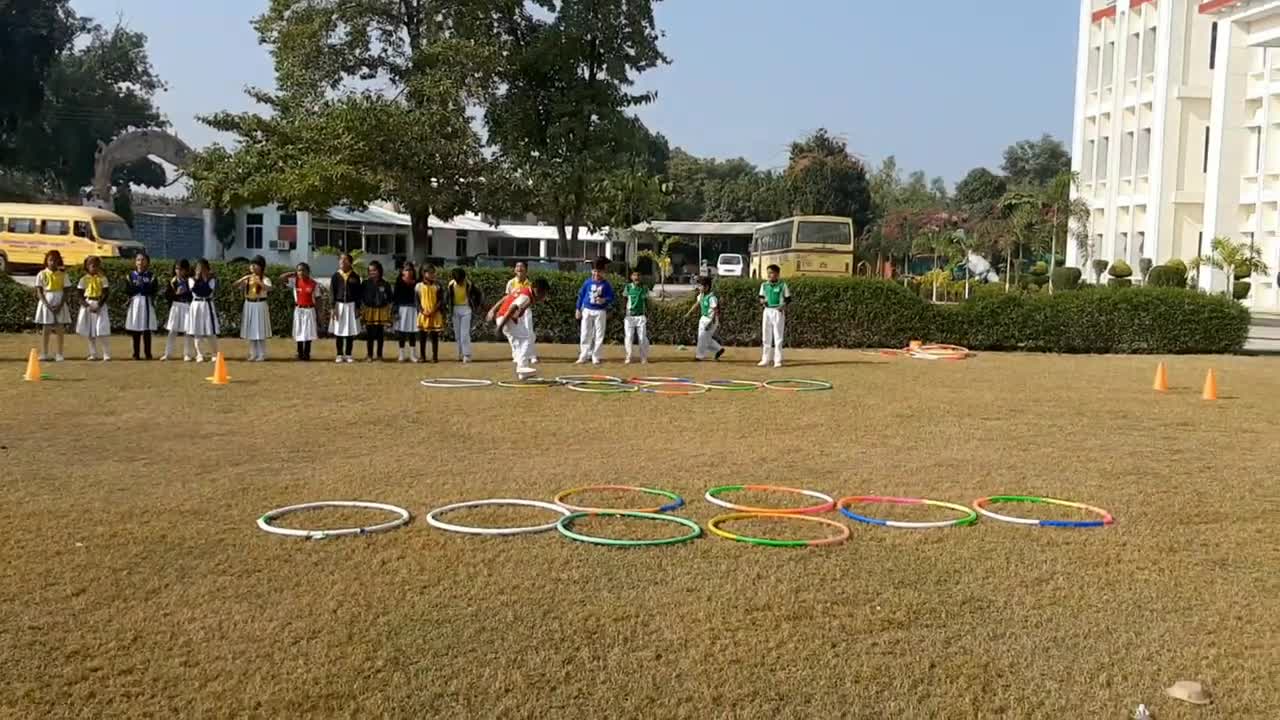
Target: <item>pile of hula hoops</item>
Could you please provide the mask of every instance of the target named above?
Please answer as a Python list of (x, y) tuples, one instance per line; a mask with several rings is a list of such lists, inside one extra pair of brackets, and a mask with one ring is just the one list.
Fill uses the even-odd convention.
[(677, 397), (729, 392), (748, 392), (762, 390), (785, 392), (819, 392), (833, 390), (833, 384), (823, 380), (788, 378), (763, 381), (739, 380), (715, 380), (700, 382), (690, 378), (655, 376), (634, 377), (627, 379), (610, 375), (582, 374), (560, 376), (553, 378), (534, 378), (493, 381), (485, 379), (457, 378), (431, 378), (420, 381), (422, 386), (434, 389), (469, 389), (489, 387), (536, 390), (540, 389), (563, 388), (580, 393), (610, 395), (638, 393)]
[(883, 356), (890, 357), (906, 357), (914, 359), (934, 361), (941, 360), (951, 361), (964, 360), (977, 356), (977, 354), (962, 346), (947, 344), (927, 344), (913, 341), (908, 347), (900, 349), (889, 349), (874, 351)]
[[(705, 502), (727, 511), (704, 523), (708, 534), (722, 539), (766, 547), (820, 547), (840, 544), (851, 537), (851, 526), (845, 521), (886, 528), (919, 530), (968, 527), (978, 523), (980, 519), (1016, 525), (1055, 528), (1103, 528), (1116, 522), (1108, 511), (1083, 503), (1029, 495), (996, 495), (980, 498), (967, 505), (924, 498), (863, 495), (838, 498), (815, 490), (771, 485), (724, 485), (705, 491)], [(694, 520), (674, 514), (687, 508), (685, 500), (676, 493), (656, 488), (628, 485), (607, 484), (578, 487), (562, 491), (549, 501), (517, 498), (495, 498), (457, 502), (432, 509), (424, 516), (428, 525), (438, 530), (463, 535), (492, 536), (526, 535), (553, 531), (570, 540), (597, 546), (626, 547), (666, 546), (688, 542), (703, 536), (703, 526)], [(263, 514), (256, 523), (261, 530), (278, 535), (315, 539), (380, 533), (409, 525), (412, 515), (407, 509), (390, 504), (359, 501), (326, 501), (287, 506)], [(285, 515), (326, 508), (355, 508), (385, 512), (392, 516), (387, 521), (366, 526), (319, 530), (279, 527), (274, 522)], [(458, 511), (487, 507), (511, 507), (530, 508), (547, 513), (546, 521), (528, 525), (497, 527), (467, 525), (445, 519)], [(579, 527), (587, 519), (605, 519), (615, 526), (633, 522), (664, 523), (676, 526), (673, 534), (651, 539), (630, 539), (613, 535), (588, 534)], [(794, 539), (741, 534), (726, 527), (737, 523), (760, 520), (779, 523), (803, 524), (816, 530), (814, 539)], [(1018, 503), (1064, 507), (1092, 513), (1098, 517), (1085, 520), (1059, 520), (1030, 518), (998, 512), (992, 507)], [(919, 506), (939, 508), (956, 514), (950, 519), (924, 521), (903, 521), (877, 517), (864, 507), (875, 505)], [(736, 503), (725, 497), (740, 492), (772, 493), (802, 498), (802, 505), (755, 506)], [(640, 499), (623, 507), (601, 507), (579, 504), (576, 498), (589, 492), (618, 492), (634, 494)]]

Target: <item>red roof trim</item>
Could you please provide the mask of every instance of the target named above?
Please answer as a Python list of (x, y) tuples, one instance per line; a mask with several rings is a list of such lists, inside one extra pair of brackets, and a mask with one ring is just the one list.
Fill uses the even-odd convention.
[(1236, 4), (1241, 0), (1209, 0), (1206, 2), (1202, 2), (1198, 8), (1199, 14), (1210, 14), (1231, 6)]
[(1130, 10), (1137, 8), (1144, 4), (1154, 4), (1156, 0), (1130, 0), (1129, 5)]
[(1096, 23), (1108, 18), (1114, 18), (1117, 13), (1117, 9), (1115, 5), (1094, 12), (1092, 16), (1092, 22)]

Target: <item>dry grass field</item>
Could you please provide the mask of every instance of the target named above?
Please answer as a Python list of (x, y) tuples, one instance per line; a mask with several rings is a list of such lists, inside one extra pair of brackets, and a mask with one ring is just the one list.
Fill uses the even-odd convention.
[[(1280, 441), (1280, 360), (1267, 358), (1169, 358), (1173, 393), (1159, 397), (1149, 390), (1156, 359), (985, 354), (965, 362), (922, 362), (848, 352), (792, 351), (786, 376), (828, 379), (836, 388), (828, 393), (718, 393), (697, 397), (593, 396), (562, 390), (427, 390), (417, 382), (426, 376), (508, 377), (506, 346), (482, 344), (477, 364), (336, 366), (322, 341), (310, 366), (291, 362), (291, 343), (275, 342), (271, 363), (231, 363), (231, 386), (207, 386), (210, 365), (132, 363), (119, 336), (113, 362), (46, 364), (52, 380), (36, 385), (19, 381), (32, 336), (0, 337), (0, 455), (5, 501), (0, 507), (0, 717), (826, 718), (1124, 718), (1142, 701), (1160, 718), (1280, 718)], [(795, 484), (836, 495), (893, 494), (967, 502), (988, 494), (1040, 494), (1077, 500), (1110, 509), (1118, 524), (1100, 531), (1030, 528), (985, 521), (968, 528), (916, 532), (853, 524), (849, 542), (829, 548), (765, 549), (713, 538), (655, 549), (611, 549), (578, 544), (553, 533), (500, 539), (454, 535), (428, 527), (421, 516), (445, 503), (493, 496), (549, 500), (561, 489), (592, 483), (644, 484), (680, 492), (689, 504), (680, 514), (704, 523), (719, 512), (700, 497), (710, 486), (741, 483)], [(410, 526), (381, 535), (309, 541), (270, 536), (254, 527), (257, 516), (277, 506), (323, 499), (366, 499), (403, 505), (416, 515)], [(760, 379), (757, 350), (731, 349), (723, 364), (693, 364), (691, 353), (659, 347), (645, 374)], [(1179, 679), (1199, 679), (1215, 694), (1212, 706), (1194, 707), (1163, 698), (1161, 689)], [(653, 537), (679, 528), (594, 519), (580, 528), (623, 537)], [(545, 512), (494, 510), (451, 515), (455, 522), (506, 524), (542, 521)], [(371, 519), (362, 513), (316, 512), (289, 521), (310, 526)], [(544, 373), (568, 373), (573, 348), (544, 347)], [(1224, 400), (1202, 403), (1198, 386), (1209, 366), (1218, 370)], [(801, 536), (813, 528), (744, 523), (737, 528)], [(899, 519), (931, 516), (911, 509), (868, 508)], [(628, 375), (617, 348), (604, 371)], [(240, 343), (225, 342), (230, 358), (243, 357)], [(77, 358), (84, 341), (67, 339)]]

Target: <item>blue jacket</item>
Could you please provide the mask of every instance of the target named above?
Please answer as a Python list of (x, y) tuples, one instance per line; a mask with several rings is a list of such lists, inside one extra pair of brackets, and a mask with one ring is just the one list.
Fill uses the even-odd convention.
[(613, 304), (615, 297), (614, 291), (610, 283), (606, 280), (595, 281), (589, 278), (582, 286), (578, 295), (577, 305), (576, 309), (607, 310), (609, 306)]

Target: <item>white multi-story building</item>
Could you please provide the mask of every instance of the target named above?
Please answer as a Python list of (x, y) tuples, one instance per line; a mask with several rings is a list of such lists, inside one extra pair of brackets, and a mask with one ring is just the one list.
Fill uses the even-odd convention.
[[(1158, 264), (1177, 257), (1186, 261), (1209, 252), (1209, 238), (1224, 236), (1256, 245), (1273, 272), (1280, 270), (1280, 51), (1280, 0), (1081, 0), (1072, 163), (1080, 179), (1077, 191), (1092, 207), (1088, 252), (1069, 245), (1067, 262), (1086, 271), (1092, 259), (1125, 260), (1136, 269), (1144, 257)], [(1249, 305), (1275, 310), (1280, 304), (1280, 293), (1274, 275), (1254, 277)], [(1201, 272), (1200, 285), (1207, 289), (1225, 289), (1224, 273)]]

